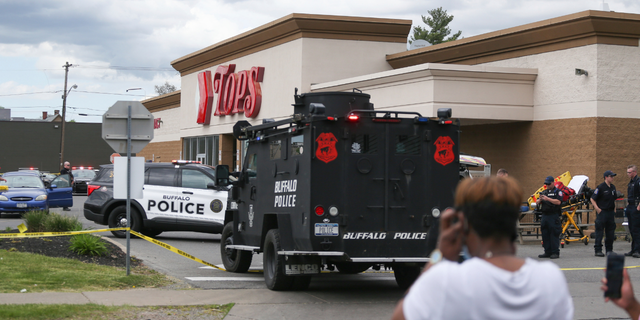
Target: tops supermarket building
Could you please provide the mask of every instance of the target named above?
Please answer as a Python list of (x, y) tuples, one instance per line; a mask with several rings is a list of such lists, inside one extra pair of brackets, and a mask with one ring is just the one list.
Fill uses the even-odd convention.
[[(181, 73), (181, 90), (142, 102), (156, 117), (155, 139), (139, 155), (149, 160), (166, 162), (175, 159), (201, 160), (207, 164), (228, 164), (232, 169), (239, 167), (242, 145), (231, 135), (233, 125), (241, 119), (256, 124), (267, 118), (279, 120), (292, 115), (293, 92), (351, 91), (354, 87), (370, 95), (376, 109), (414, 111), (433, 118), (438, 108), (452, 108), (454, 118), (462, 120), (460, 151), (484, 157), (495, 168), (506, 167), (512, 176), (518, 179), (529, 194), (536, 190), (548, 175), (556, 176), (568, 171), (589, 176), (591, 188), (601, 182), (603, 172), (610, 169), (619, 174), (613, 182), (622, 188), (627, 182), (624, 174), (627, 164), (640, 164), (640, 78), (640, 15), (598, 11), (585, 11), (569, 15), (419, 49), (407, 51), (406, 44), (412, 21), (406, 20), (298, 14), (292, 14), (173, 61), (172, 66)], [(248, 100), (243, 113), (233, 108), (240, 105), (234, 97), (237, 91)], [(211, 103), (211, 114), (198, 114), (199, 106)], [(576, 69), (584, 70), (589, 74), (576, 75)], [(227, 115), (216, 114), (218, 104), (221, 111)]]

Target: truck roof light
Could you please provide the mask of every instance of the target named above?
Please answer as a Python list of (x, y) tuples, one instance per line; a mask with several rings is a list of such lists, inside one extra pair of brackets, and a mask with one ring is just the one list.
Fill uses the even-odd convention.
[(324, 215), (325, 212), (323, 207), (321, 206), (316, 206), (314, 210), (314, 211), (317, 216), (321, 216)]
[(337, 121), (337, 118), (333, 117), (327, 117), (327, 120), (333, 121)]
[(453, 121), (451, 120), (441, 120), (440, 119), (439, 124), (453, 124)]
[(427, 123), (429, 120), (429, 118), (423, 117), (417, 117), (413, 120), (415, 120), (415, 122), (420, 123)]
[(352, 113), (348, 115), (347, 119), (350, 121), (357, 121), (359, 120), (359, 116), (353, 113)]

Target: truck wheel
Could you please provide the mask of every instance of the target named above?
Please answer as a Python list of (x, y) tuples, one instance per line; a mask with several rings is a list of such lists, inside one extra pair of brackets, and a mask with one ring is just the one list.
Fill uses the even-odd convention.
[(421, 271), (421, 266), (394, 266), (393, 268), (396, 281), (400, 288), (404, 290), (409, 288), (413, 283), (419, 276)]
[(220, 244), (221, 256), (226, 271), (237, 273), (246, 273), (250, 267), (252, 259), (252, 253), (248, 251), (232, 249), (227, 248), (228, 245), (233, 245), (233, 222), (229, 222), (224, 227), (221, 236)]
[[(127, 226), (126, 213), (126, 206), (119, 206), (114, 209), (109, 216), (109, 228), (121, 228)], [(130, 229), (134, 231), (138, 232), (142, 229), (140, 216), (136, 210), (132, 206), (130, 215), (131, 217), (131, 222)], [(126, 231), (122, 230), (116, 231), (111, 231), (113, 235), (119, 238), (126, 238)]]
[(285, 275), (284, 257), (277, 254), (277, 253), (281, 248), (278, 229), (272, 229), (268, 231), (265, 239), (263, 257), (264, 278), (267, 286), (270, 290), (281, 291), (289, 290), (292, 288), (294, 277), (289, 277)]
[(347, 274), (355, 274), (363, 272), (369, 269), (369, 268), (373, 265), (365, 263), (345, 262), (340, 262), (342, 263), (334, 263), (334, 264), (340, 273)]

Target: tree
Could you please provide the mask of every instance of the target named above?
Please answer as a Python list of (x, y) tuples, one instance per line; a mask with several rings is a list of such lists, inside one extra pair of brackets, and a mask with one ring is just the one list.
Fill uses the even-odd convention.
[(164, 85), (155, 85), (155, 91), (158, 95), (162, 95), (170, 93), (176, 91), (176, 86), (169, 84), (167, 80)]
[(423, 21), (431, 30), (417, 26), (413, 28), (413, 34), (409, 43), (422, 38), (433, 45), (454, 40), (456, 41), (461, 34), (461, 30), (444, 40), (451, 32), (448, 24), (453, 20), (454, 16), (452, 15), (448, 15), (446, 10), (443, 10), (441, 6), (439, 8), (427, 11), (430, 17), (421, 16)]

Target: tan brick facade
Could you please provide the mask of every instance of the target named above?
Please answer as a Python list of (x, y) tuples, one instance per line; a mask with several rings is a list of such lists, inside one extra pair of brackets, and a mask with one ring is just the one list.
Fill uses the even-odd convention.
[(165, 142), (149, 143), (137, 156), (145, 158), (145, 161), (152, 160), (155, 162), (170, 162), (174, 160), (180, 159), (180, 153), (182, 149), (182, 140), (178, 141), (171, 141)]
[(640, 137), (640, 130), (636, 130), (640, 125), (640, 119), (601, 118), (585, 118), (468, 126), (462, 126), (460, 149), (463, 152), (483, 157), (491, 165), (494, 173), (499, 168), (506, 168), (511, 176), (517, 179), (522, 185), (527, 196), (536, 191), (543, 183), (544, 178), (549, 175), (557, 176), (569, 170), (572, 175), (582, 174), (590, 177), (589, 186), (593, 188), (604, 180), (602, 175), (607, 169), (618, 173), (613, 182), (622, 192), (626, 192), (627, 177), (625, 173), (627, 165), (632, 164), (640, 165), (640, 150), (634, 144)]

